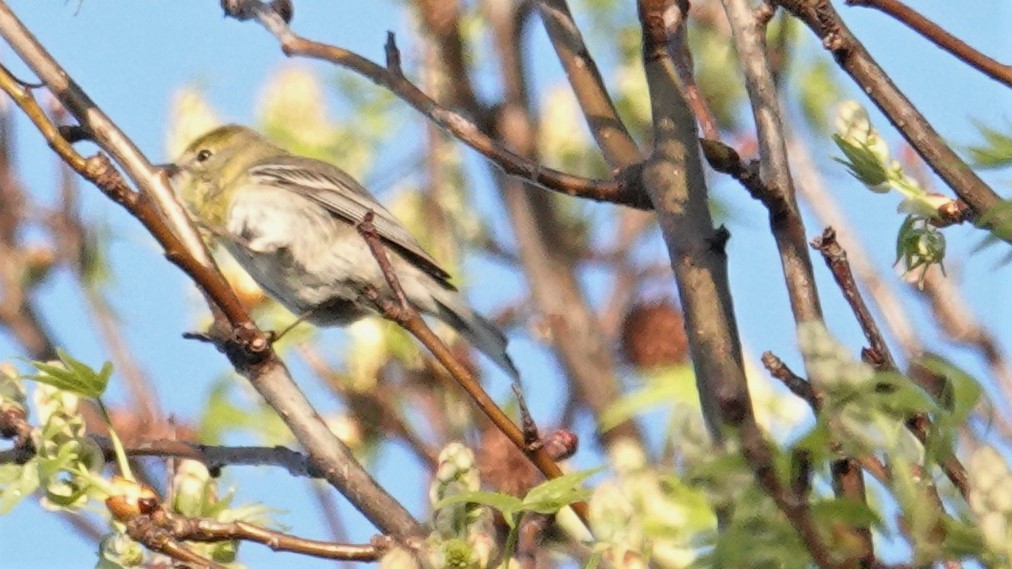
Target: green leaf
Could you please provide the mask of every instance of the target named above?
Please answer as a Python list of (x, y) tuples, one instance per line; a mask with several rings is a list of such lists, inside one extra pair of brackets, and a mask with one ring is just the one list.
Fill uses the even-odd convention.
[(58, 347), (57, 353), (63, 366), (55, 365), (43, 362), (32, 361), (32, 365), (42, 373), (25, 376), (26, 378), (93, 399), (99, 398), (106, 388), (113, 369), (111, 362), (106, 362), (99, 372), (94, 371), (91, 367), (74, 358)]
[(692, 367), (688, 365), (682, 365), (664, 371), (648, 379), (643, 387), (624, 395), (608, 407), (601, 415), (599, 421), (599, 428), (603, 431), (609, 430), (629, 419), (652, 408), (679, 403), (699, 404)]
[(1007, 133), (994, 129), (982, 122), (975, 121), (976, 127), (984, 139), (983, 144), (966, 148), (976, 168), (997, 168), (1012, 165), (1012, 132)]
[(508, 523), (512, 527), (515, 513), (519, 512), (523, 506), (523, 501), (517, 497), (502, 493), (482, 491), (477, 491), (450, 495), (435, 503), (434, 509), (439, 509), (451, 505), (473, 503), (491, 507), (501, 512)]
[(54, 479), (44, 485), (45, 496), (51, 504), (63, 509), (73, 511), (78, 509), (81, 505), (81, 499), (86, 495), (89, 490), (88, 485), (79, 484), (77, 480), (59, 479)]
[(602, 471), (605, 467), (598, 467), (593, 469), (571, 473), (545, 482), (531, 489), (523, 500), (523, 510), (547, 514), (556, 512), (563, 507), (575, 502), (588, 499), (593, 490), (583, 488), (583, 484), (586, 480)]
[(978, 528), (968, 523), (945, 516), (940, 520), (944, 528), (944, 539), (942, 545), (942, 549), (950, 558), (960, 558), (980, 555), (986, 551), (986, 546)]
[(473, 503), (491, 507), (501, 512), (509, 527), (514, 527), (518, 513), (528, 511), (546, 514), (553, 513), (570, 504), (589, 498), (591, 490), (582, 488), (583, 483), (589, 478), (602, 471), (603, 467), (572, 473), (543, 483), (533, 488), (523, 500), (509, 494), (481, 491), (460, 493), (444, 498), (436, 503), (434, 507), (438, 509), (451, 505)]
[(877, 405), (901, 418), (918, 413), (934, 413), (939, 411), (938, 405), (927, 393), (902, 374), (890, 372), (880, 372), (875, 375), (875, 389), (877, 397)]
[(885, 193), (889, 191), (888, 187), (882, 187), (889, 179), (888, 171), (880, 159), (867, 144), (856, 144), (835, 133), (832, 137), (834, 141), (844, 154), (847, 159), (832, 158), (847, 167), (849, 173), (873, 191), (877, 193)]
[(31, 497), (39, 485), (39, 478), (37, 464), (34, 459), (22, 465), (14, 464), (6, 464), (0, 465), (0, 515), (8, 513), (22, 500), (27, 497)]
[(974, 377), (944, 358), (934, 355), (927, 355), (916, 362), (933, 373), (946, 378), (946, 404), (954, 422), (961, 422), (967, 418), (977, 404), (983, 392), (981, 385)]
[(868, 504), (846, 498), (840, 498), (814, 502), (811, 507), (813, 516), (827, 527), (833, 524), (838, 523), (856, 527), (871, 527), (883, 532), (889, 529), (878, 514)]

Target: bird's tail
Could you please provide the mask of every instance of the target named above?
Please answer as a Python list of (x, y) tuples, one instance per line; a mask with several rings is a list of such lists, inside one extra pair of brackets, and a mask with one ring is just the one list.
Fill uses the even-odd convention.
[(461, 298), (454, 295), (454, 298), (441, 298), (436, 300), (438, 311), (435, 315), (458, 331), (475, 347), (491, 359), (505, 371), (515, 380), (519, 381), (519, 372), (506, 352), (507, 340), (503, 333), (493, 324), (470, 308)]

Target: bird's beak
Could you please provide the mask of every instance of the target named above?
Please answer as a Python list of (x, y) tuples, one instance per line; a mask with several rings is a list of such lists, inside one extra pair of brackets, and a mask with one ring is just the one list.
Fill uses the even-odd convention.
[(155, 167), (163, 171), (170, 180), (175, 177), (181, 172), (181, 168), (175, 164), (169, 163), (161, 164), (155, 165)]

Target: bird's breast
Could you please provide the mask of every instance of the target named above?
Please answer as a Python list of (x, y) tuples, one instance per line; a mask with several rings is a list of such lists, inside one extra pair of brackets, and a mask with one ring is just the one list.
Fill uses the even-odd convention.
[(319, 205), (293, 193), (278, 189), (266, 191), (243, 192), (233, 201), (228, 218), (228, 233), (233, 239), (224, 239), (227, 249), (262, 288), (294, 313), (301, 314), (326, 303), (339, 307), (357, 299), (360, 287), (356, 285), (363, 263), (372, 259), (365, 244), (354, 227), (333, 215)]

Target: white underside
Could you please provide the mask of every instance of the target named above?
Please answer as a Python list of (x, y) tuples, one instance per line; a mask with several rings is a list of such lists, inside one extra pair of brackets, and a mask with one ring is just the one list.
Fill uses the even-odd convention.
[[(376, 260), (356, 228), (308, 199), (282, 189), (263, 187), (249, 187), (238, 193), (229, 210), (226, 229), (237, 241), (222, 240), (228, 250), (244, 268), (268, 293), (294, 313), (301, 315), (322, 304), (343, 301), (351, 303), (336, 310), (322, 310), (308, 318), (319, 324), (343, 324), (356, 320), (370, 311), (369, 305), (358, 300), (366, 283), (387, 295), (389, 290)], [(423, 312), (436, 313), (437, 307), (431, 291), (442, 292), (442, 287), (429, 276), (388, 248), (388, 255), (410, 302)]]

